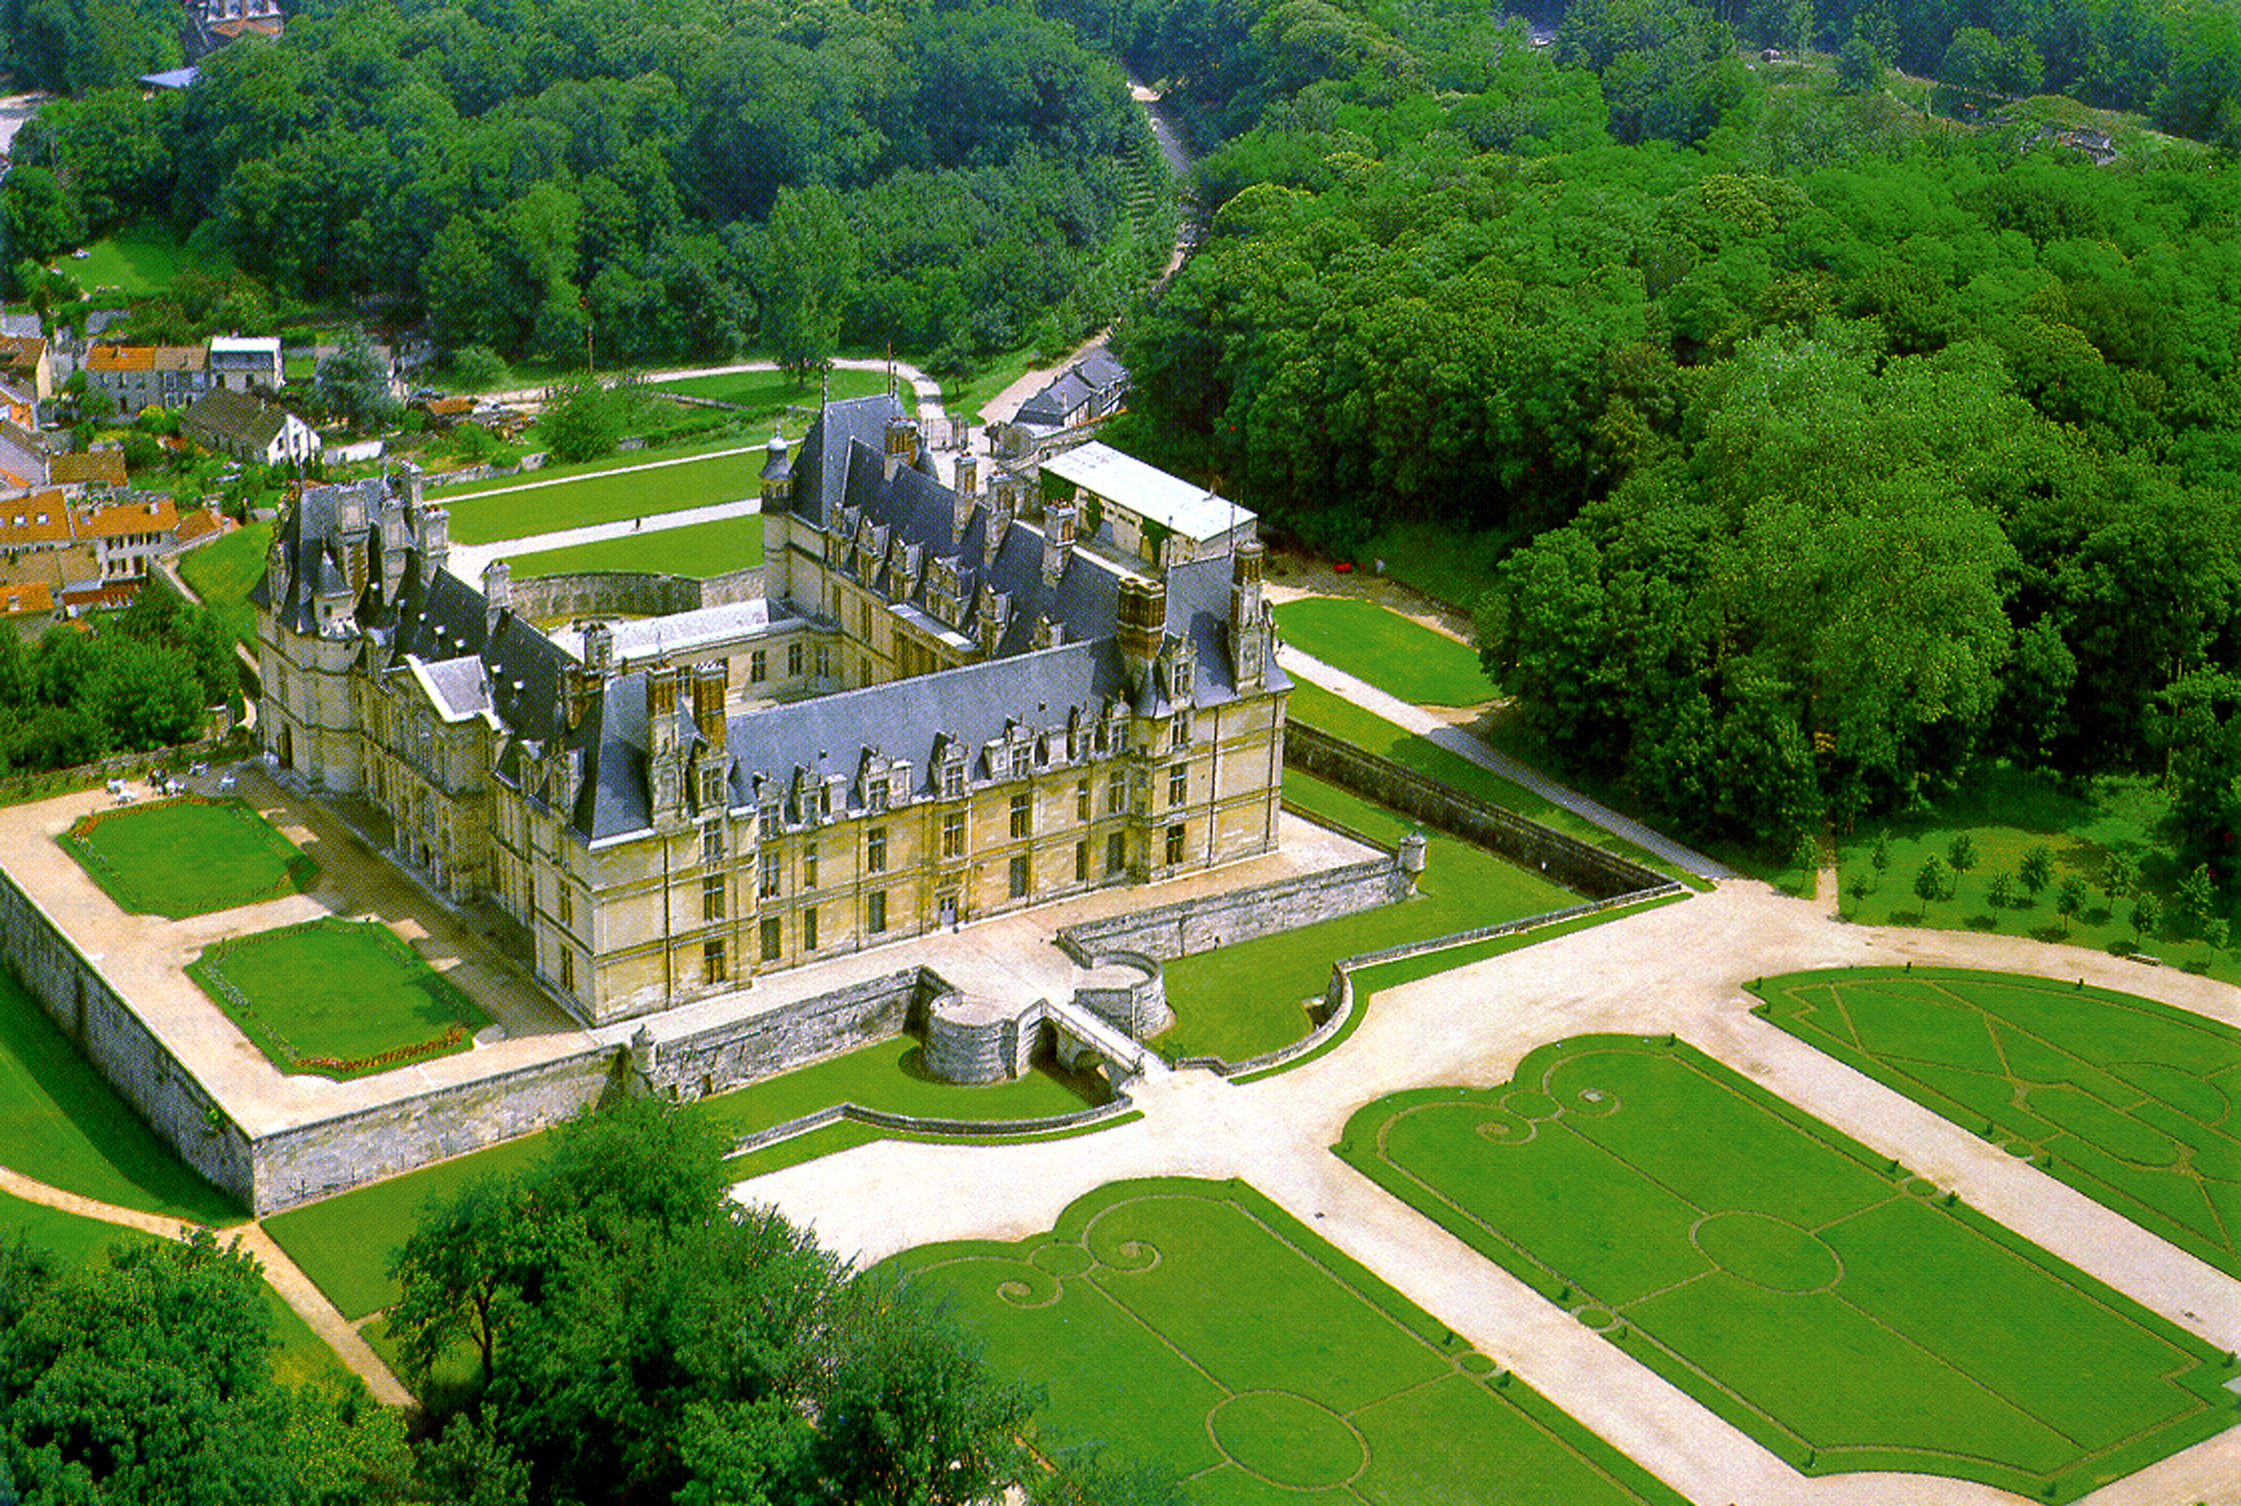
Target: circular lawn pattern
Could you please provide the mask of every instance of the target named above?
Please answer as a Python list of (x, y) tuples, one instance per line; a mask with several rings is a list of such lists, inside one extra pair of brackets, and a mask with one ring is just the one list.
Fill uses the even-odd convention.
[(1768, 1215), (1746, 1211), (1728, 1211), (1709, 1216), (1696, 1224), (1691, 1237), (1697, 1248), (1718, 1267), (1741, 1280), (1772, 1291), (1795, 1294), (1825, 1290), (1835, 1285), (1842, 1275), (1842, 1264), (1832, 1250), (1814, 1235), (1790, 1223)]
[(1317, 1490), (1344, 1484), (1359, 1474), (1368, 1461), (1368, 1449), (1362, 1437), (1346, 1420), (1320, 1404), (1288, 1392), (1264, 1390), (1239, 1393), (1222, 1402), (1208, 1416), (1208, 1426), (1216, 1445), (1241, 1469), (1270, 1483), (1300, 1490)]

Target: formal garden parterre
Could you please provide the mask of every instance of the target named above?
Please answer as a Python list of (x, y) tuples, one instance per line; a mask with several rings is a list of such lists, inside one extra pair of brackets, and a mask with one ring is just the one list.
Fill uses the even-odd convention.
[(281, 1071), (349, 1079), (470, 1048), (473, 1034), (491, 1022), (478, 1006), (419, 957), (385, 925), (326, 916), (303, 924), (220, 941), (187, 966), (188, 976)]
[(1673, 1038), (1586, 1036), (1536, 1047), (1496, 1089), (1428, 1088), (1389, 1096), (1356, 1112), (1336, 1153), (1806, 1474), (1902, 1470), (1972, 1479), (2042, 1500), (2067, 1502), (2234, 1424), (2234, 1359)]
[(2232, 1103), (2241, 1090), (2241, 1029), (2142, 997), (2031, 976), (1926, 968), (1815, 971), (1759, 980), (1760, 1017), (2064, 1181), (2084, 1194), (2237, 1279), (2241, 1279), (2241, 1144)]
[(1544, 1503), (1548, 1506), (1680, 1505), (1682, 1498), (1245, 1183), (1163, 1179), (1112, 1183), (1073, 1202), (1050, 1233), (1012, 1244), (973, 1241), (921, 1246), (890, 1262), (911, 1285), (935, 1288), (984, 1346), (991, 1366), (1047, 1386), (1046, 1446), (1103, 1448), (1181, 1480), (1189, 1499), (1205, 1506), (1254, 1506), (1279, 1500), (1321, 1503)]
[(63, 847), (95, 883), (124, 909), (180, 919), (307, 891), (317, 878), (318, 865), (241, 798), (216, 799), (195, 795), (152, 804), (94, 811), (79, 819), (60, 840)]

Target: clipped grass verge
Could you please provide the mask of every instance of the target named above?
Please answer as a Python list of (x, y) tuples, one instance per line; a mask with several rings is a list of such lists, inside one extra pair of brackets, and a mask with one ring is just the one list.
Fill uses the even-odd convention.
[(13, 977), (0, 970), (0, 1163), (40, 1182), (113, 1205), (220, 1226), (244, 1221), (245, 1211), (185, 1164), (124, 1102)]
[(266, 571), (266, 552), (275, 526), (269, 522), (257, 522), (235, 529), (178, 557), (179, 574), (207, 606), (219, 614), (236, 641), (255, 648), (255, 611), (247, 596)]
[(99, 810), (80, 818), (59, 840), (64, 850), (112, 900), (126, 910), (178, 919), (307, 891), (316, 880), (318, 865), (269, 823), (244, 799), (189, 796), (155, 804)]
[(643, 449), (609, 458), (612, 463), (594, 471), (561, 466), (495, 481), (435, 490), (454, 494), (441, 500), (450, 514), (453, 539), (478, 544), (760, 497), (761, 447), (741, 448), (727, 442), (722, 453), (661, 453)]
[(473, 1035), (490, 1021), (475, 1003), (423, 961), (385, 925), (327, 916), (295, 926), (224, 940), (208, 948), (186, 970), (190, 978), (282, 1072), (346, 1079), (375, 1074), (405, 1063), (470, 1049)]
[(1297, 1492), (1316, 1500), (1544, 1500), (1576, 1506), (1680, 1505), (1682, 1498), (1245, 1183), (1161, 1179), (1111, 1183), (1071, 1203), (1052, 1232), (1011, 1244), (977, 1241), (919, 1246), (885, 1264), (913, 1287), (937, 1293), (983, 1346), (990, 1367), (1048, 1389), (1037, 1419), (1046, 1446), (1103, 1448), (1176, 1479), (1201, 1506), (1248, 1506)]
[(755, 514), (594, 541), (586, 544), (508, 556), (514, 578), (603, 571), (639, 571), (702, 579), (760, 565), (764, 560), (763, 519)]
[(1308, 597), (1276, 606), (1275, 615), (1281, 634), (1288, 643), (1407, 702), (1448, 707), (1473, 706), (1494, 698), (1498, 691), (1484, 674), (1474, 649), (1373, 602), (1350, 597)]
[(1433, 1088), (1392, 1095), (1356, 1112), (1335, 1152), (1806, 1474), (1899, 1469), (1972, 1480), (2041, 1500), (2067, 1502), (2235, 1423), (2232, 1358), (1672, 1037), (1587, 1036), (1535, 1048), (1509, 1083), (1489, 1090)]
[(1974, 1133), (1984, 1135), (2112, 1210), (2238, 1280), (2241, 1273), (2241, 1143), (2231, 1108), (2241, 1097), (2241, 1029), (2145, 998), (2023, 975), (1926, 968), (1833, 970), (1785, 975), (1751, 985), (1762, 1000), (1753, 1013)]

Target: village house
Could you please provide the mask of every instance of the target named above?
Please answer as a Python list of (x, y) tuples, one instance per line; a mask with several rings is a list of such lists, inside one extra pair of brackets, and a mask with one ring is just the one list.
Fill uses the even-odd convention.
[(287, 463), (307, 464), (320, 453), (321, 439), (302, 419), (285, 409), (242, 391), (215, 387), (195, 401), (182, 418), (183, 432), (201, 446), (243, 462), (276, 465)]

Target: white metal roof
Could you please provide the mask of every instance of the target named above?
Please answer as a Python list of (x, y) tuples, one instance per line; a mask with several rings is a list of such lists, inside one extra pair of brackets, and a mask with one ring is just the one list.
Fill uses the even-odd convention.
[(1042, 469), (1110, 501), (1140, 517), (1157, 522), (1194, 541), (1219, 537), (1238, 525), (1256, 521), (1254, 512), (1095, 440), (1043, 461)]
[[(612, 651), (617, 664), (648, 659), (664, 654), (688, 653), (760, 634), (774, 624), (771, 603), (763, 597), (664, 616), (612, 622)], [(582, 632), (573, 627), (551, 633), (552, 640), (579, 662), (582, 658)]]

